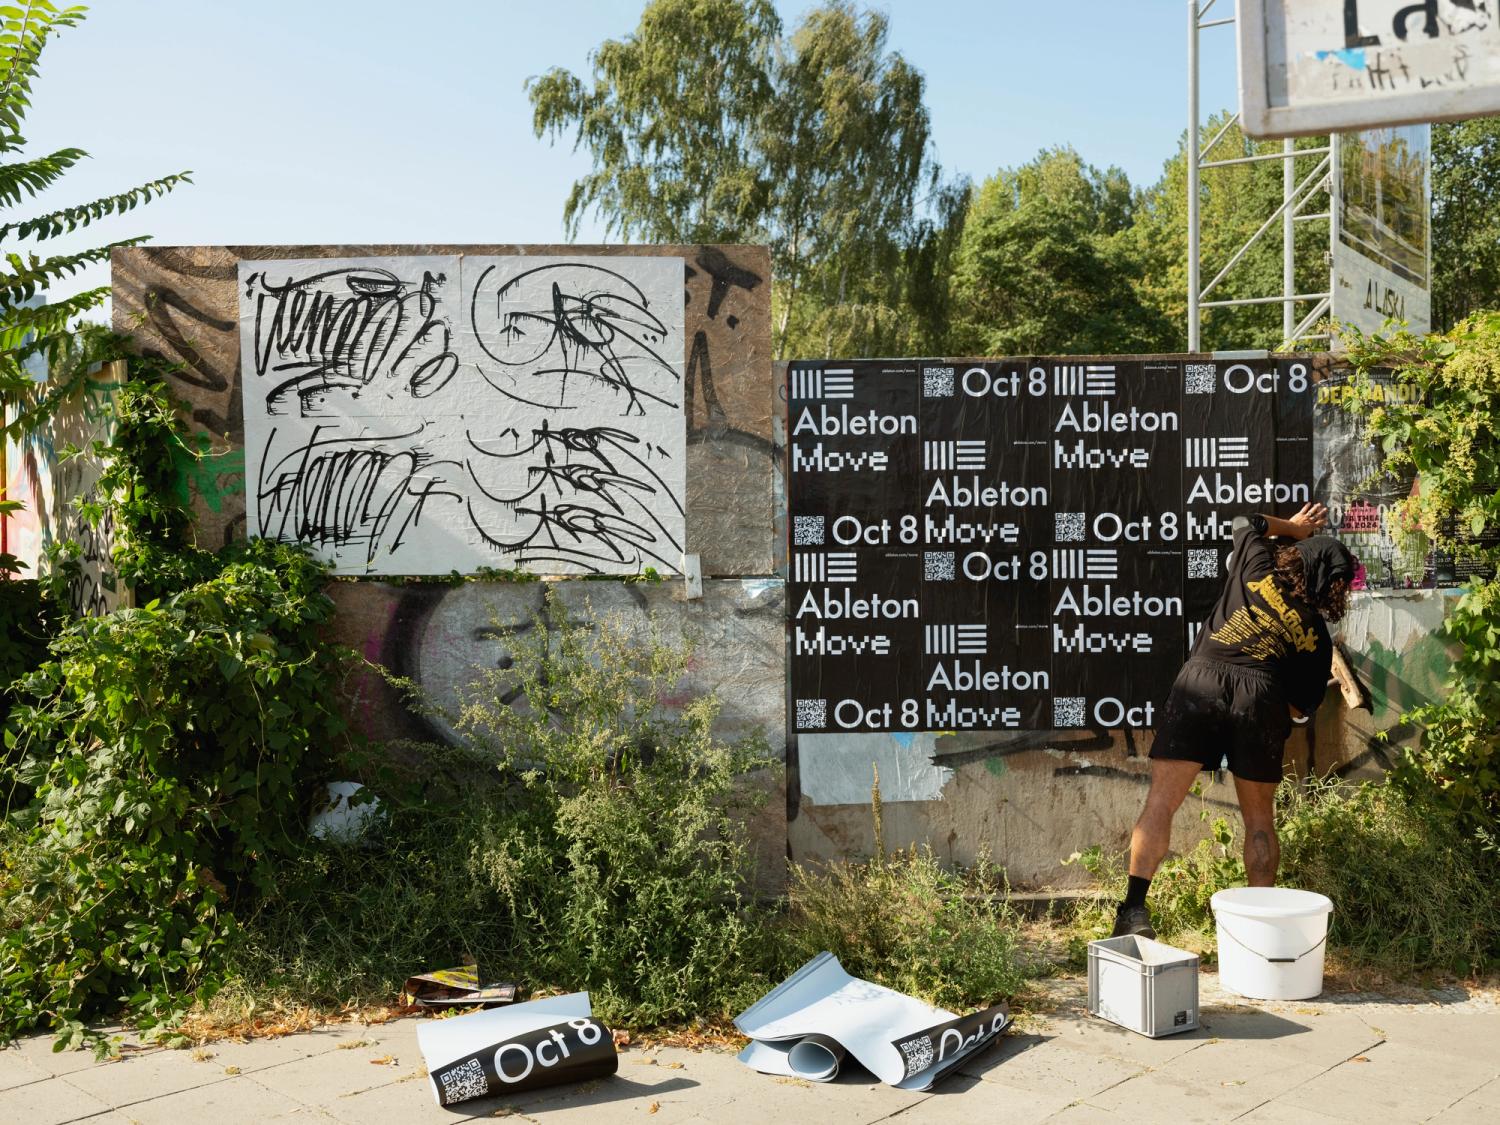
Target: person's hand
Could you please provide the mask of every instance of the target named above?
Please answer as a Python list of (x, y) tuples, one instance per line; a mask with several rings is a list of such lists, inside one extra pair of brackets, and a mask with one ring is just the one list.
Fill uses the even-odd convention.
[(1306, 504), (1294, 515), (1286, 521), (1295, 528), (1294, 534), (1296, 538), (1303, 539), (1328, 526), (1328, 510), (1324, 505), (1315, 502)]

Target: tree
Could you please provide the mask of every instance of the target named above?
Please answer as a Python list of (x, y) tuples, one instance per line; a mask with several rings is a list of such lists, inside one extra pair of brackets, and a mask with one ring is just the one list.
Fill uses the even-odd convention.
[[(1167, 161), (1161, 178), (1142, 194), (1131, 239), (1144, 269), (1140, 297), (1172, 326), (1163, 350), (1180, 350), (1186, 346), (1187, 302), (1187, 166), (1185, 133), (1176, 154)], [(1268, 160), (1206, 169), (1200, 179), (1200, 287), (1208, 284), (1282, 203), (1282, 161)], [(1281, 304), (1204, 309), (1201, 345), (1206, 349), (1277, 348), (1282, 342)], [(1208, 300), (1279, 295), (1282, 291), (1282, 241), (1279, 221), (1259, 239), (1209, 295)], [(1325, 292), (1328, 286), (1326, 221), (1296, 222), (1297, 292)], [(1205, 149), (1223, 128), (1225, 134), (1204, 158), (1213, 161), (1279, 153), (1281, 141), (1255, 142), (1244, 136), (1226, 111), (1211, 116), (1201, 129), (1200, 145)], [(1311, 172), (1321, 155), (1309, 154), (1296, 160), (1297, 180)], [(1299, 139), (1300, 148), (1326, 147), (1326, 137)], [(1327, 212), (1318, 199), (1304, 211)], [(1299, 317), (1311, 310), (1310, 302), (1295, 306)]]
[(604, 218), (607, 230), (628, 239), (665, 242), (741, 242), (759, 234), (770, 190), (761, 146), (764, 115), (772, 99), (771, 67), (782, 24), (769, 0), (655, 0), (644, 9), (637, 31), (621, 40), (606, 40), (590, 57), (594, 72), (591, 85), (561, 67), (526, 81), (536, 135), (556, 138), (572, 129), (575, 148), (586, 147), (594, 159), (594, 171), (573, 185), (564, 209), (564, 221), (575, 236), (583, 216), (593, 210)]
[(1072, 148), (1048, 149), (1019, 169), (1003, 169), (981, 186), (971, 205), (956, 257), (952, 286), (953, 321), (947, 350), (952, 354), (989, 355), (1064, 352), (1086, 353), (1158, 350), (1170, 331), (1161, 313), (1142, 302), (1139, 293), (1141, 266), (1133, 255), (1129, 234), (1137, 200), (1125, 174), (1115, 167), (1103, 172), (1085, 164)]
[(1434, 126), (1432, 137), (1433, 224), (1432, 228), (1433, 280), (1432, 320), (1434, 329), (1445, 330), (1482, 309), (1500, 307), (1500, 118), (1492, 117)]
[[(603, 43), (591, 56), (591, 84), (558, 67), (527, 83), (537, 136), (556, 138), (568, 132), (593, 156), (594, 170), (572, 187), (563, 216), (574, 234), (584, 213), (597, 212), (613, 234), (662, 242), (767, 241), (774, 257), (777, 355), (796, 347), (863, 351), (922, 337), (922, 317), (940, 315), (943, 304), (930, 271), (942, 260), (958, 185), (943, 189), (931, 149), (923, 76), (887, 46), (888, 18), (838, 0), (811, 11), (789, 38), (768, 0), (652, 0), (632, 35)], [(913, 293), (921, 293), (923, 314), (909, 303)]]
[[(87, 290), (56, 302), (29, 304), (51, 284), (72, 275), (89, 263), (107, 260), (113, 248), (139, 244), (145, 237), (118, 240), (101, 247), (42, 257), (33, 252), (5, 254), (8, 269), (0, 267), (0, 399), (24, 400), (33, 393), (33, 383), (22, 366), (32, 356), (56, 357), (70, 325), (81, 315), (99, 307), (109, 294), (108, 286)], [(49, 188), (88, 153), (78, 148), (64, 148), (50, 154), (26, 158), (21, 154), (26, 143), (20, 132), (30, 103), (31, 87), (42, 51), (53, 35), (82, 22), (85, 7), (56, 8), (49, 0), (28, 0), (20, 7), (0, 7), (0, 157), (0, 203), (9, 209)], [(40, 241), (71, 233), (113, 214), (122, 214), (169, 191), (190, 177), (185, 171), (158, 179), (115, 195), (0, 224), (0, 241), (29, 239)], [(29, 421), (24, 413), (7, 431), (14, 432)]]

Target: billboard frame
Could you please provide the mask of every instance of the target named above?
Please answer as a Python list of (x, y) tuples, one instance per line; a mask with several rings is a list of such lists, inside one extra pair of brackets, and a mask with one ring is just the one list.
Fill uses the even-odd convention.
[(1355, 132), (1375, 127), (1459, 120), (1500, 114), (1500, 84), (1446, 89), (1440, 88), (1393, 95), (1363, 102), (1353, 100), (1282, 106), (1270, 105), (1267, 75), (1266, 20), (1268, 0), (1238, 0), (1236, 30), (1238, 42), (1241, 128), (1253, 139), (1269, 139), (1342, 132)]

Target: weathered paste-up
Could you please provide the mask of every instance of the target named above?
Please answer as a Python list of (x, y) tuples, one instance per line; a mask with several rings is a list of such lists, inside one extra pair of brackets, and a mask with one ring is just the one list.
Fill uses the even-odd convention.
[(249, 533), (308, 544), (341, 574), (428, 574), (506, 566), (557, 574), (677, 571), (683, 550), (686, 433), (683, 403), (684, 332), (681, 258), (414, 257), (240, 261), (239, 273)]

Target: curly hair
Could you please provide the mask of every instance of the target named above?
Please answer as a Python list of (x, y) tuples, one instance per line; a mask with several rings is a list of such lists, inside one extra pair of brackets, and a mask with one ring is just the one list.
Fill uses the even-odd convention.
[(1301, 556), (1295, 547), (1283, 545), (1276, 548), (1273, 572), (1277, 583), (1285, 593), (1311, 607), (1329, 622), (1338, 622), (1346, 614), (1349, 589), (1349, 583), (1342, 579), (1335, 581), (1321, 599), (1313, 599), (1306, 589), (1305, 572)]

